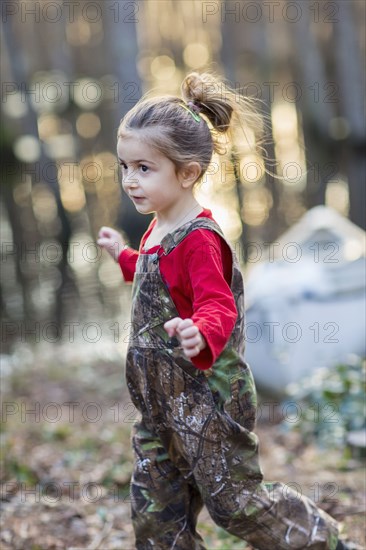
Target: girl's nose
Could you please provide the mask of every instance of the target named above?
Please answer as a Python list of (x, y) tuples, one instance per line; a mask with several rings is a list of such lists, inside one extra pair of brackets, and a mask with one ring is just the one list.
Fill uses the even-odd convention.
[(123, 180), (125, 184), (129, 186), (133, 186), (137, 184), (138, 182), (136, 174), (136, 170), (130, 170), (126, 173), (125, 174)]

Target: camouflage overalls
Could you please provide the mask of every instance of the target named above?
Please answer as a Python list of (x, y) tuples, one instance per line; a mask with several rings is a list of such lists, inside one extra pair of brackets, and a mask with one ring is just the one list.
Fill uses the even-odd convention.
[(263, 476), (258, 461), (258, 442), (253, 430), (256, 417), (256, 391), (251, 371), (244, 360), (244, 296), (243, 281), (238, 262), (233, 251), (233, 272), (231, 286), (238, 312), (236, 324), (227, 345), (213, 366), (206, 371), (199, 370), (184, 356), (177, 338), (170, 339), (163, 327), (164, 322), (179, 315), (160, 274), (159, 261), (160, 254), (169, 254), (193, 229), (202, 228), (214, 231), (224, 238), (220, 228), (214, 221), (201, 217), (191, 221), (165, 236), (157, 254), (139, 254), (132, 292), (132, 333), (127, 356), (126, 371), (127, 384), (134, 404), (141, 413), (141, 420), (134, 425), (132, 437), (135, 461), (131, 483), (132, 517), (138, 550), (184, 550), (205, 549), (202, 538), (196, 531), (197, 517), (204, 503), (215, 522), (229, 532), (247, 541), (257, 549), (270, 550), (310, 548), (333, 550), (337, 543), (337, 523), (306, 497), (301, 497), (279, 483), (263, 483)]

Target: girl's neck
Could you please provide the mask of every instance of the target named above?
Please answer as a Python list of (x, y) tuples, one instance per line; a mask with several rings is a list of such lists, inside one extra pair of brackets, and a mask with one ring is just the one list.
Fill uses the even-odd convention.
[(174, 211), (170, 211), (167, 215), (157, 212), (156, 213), (156, 219), (157, 219), (155, 227), (157, 230), (162, 231), (170, 232), (191, 220), (197, 217), (203, 210), (202, 206), (192, 197), (192, 201), (188, 203), (181, 205), (177, 205)]

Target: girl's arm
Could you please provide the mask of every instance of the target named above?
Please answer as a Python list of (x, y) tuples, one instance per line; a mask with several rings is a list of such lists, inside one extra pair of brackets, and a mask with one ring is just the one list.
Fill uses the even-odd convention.
[(99, 232), (97, 243), (109, 253), (115, 261), (119, 263), (125, 280), (127, 282), (132, 282), (139, 252), (127, 246), (120, 233), (113, 229), (108, 227), (102, 227)]
[(179, 246), (181, 253), (179, 260), (183, 274), (182, 281), (187, 281), (184, 292), (192, 301), (192, 313), (190, 318), (181, 319), (177, 317), (168, 321), (165, 326), (169, 336), (176, 335), (180, 341), (185, 353), (197, 368), (205, 370), (211, 367), (225, 347), (230, 337), (237, 318), (237, 310), (234, 298), (230, 288), (232, 261), (231, 251), (218, 235), (208, 230), (196, 230), (189, 235)]
[(139, 255), (138, 251), (126, 245), (120, 254), (118, 260), (125, 282), (133, 282), (134, 275), (136, 268), (136, 263)]

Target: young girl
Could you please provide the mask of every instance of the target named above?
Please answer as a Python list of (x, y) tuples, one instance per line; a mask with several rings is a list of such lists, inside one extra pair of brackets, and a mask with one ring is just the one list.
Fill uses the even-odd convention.
[(98, 241), (119, 263), (126, 281), (132, 281), (132, 332), (126, 360), (126, 379), (132, 401), (141, 414), (141, 419), (133, 428), (134, 469), (131, 483), (132, 517), (138, 550), (189, 550), (206, 548), (196, 528), (197, 516), (205, 504), (214, 521), (229, 532), (245, 540), (257, 549), (298, 549), (302, 548), (339, 550), (347, 547), (339, 540), (336, 522), (306, 497), (301, 497), (280, 483), (264, 483), (258, 459), (258, 441), (253, 431), (256, 417), (256, 393), (251, 371), (244, 359), (244, 293), (242, 277), (235, 254), (209, 209), (203, 208), (195, 199), (194, 188), (206, 172), (214, 151), (222, 153), (223, 136), (233, 137), (235, 128), (257, 120), (246, 100), (236, 94), (211, 74), (190, 73), (182, 83), (182, 99), (172, 96), (143, 99), (123, 118), (119, 127), (117, 151), (122, 171), (123, 188), (141, 214), (156, 213), (141, 241), (139, 252), (129, 248), (115, 230), (105, 227), (101, 228)]

